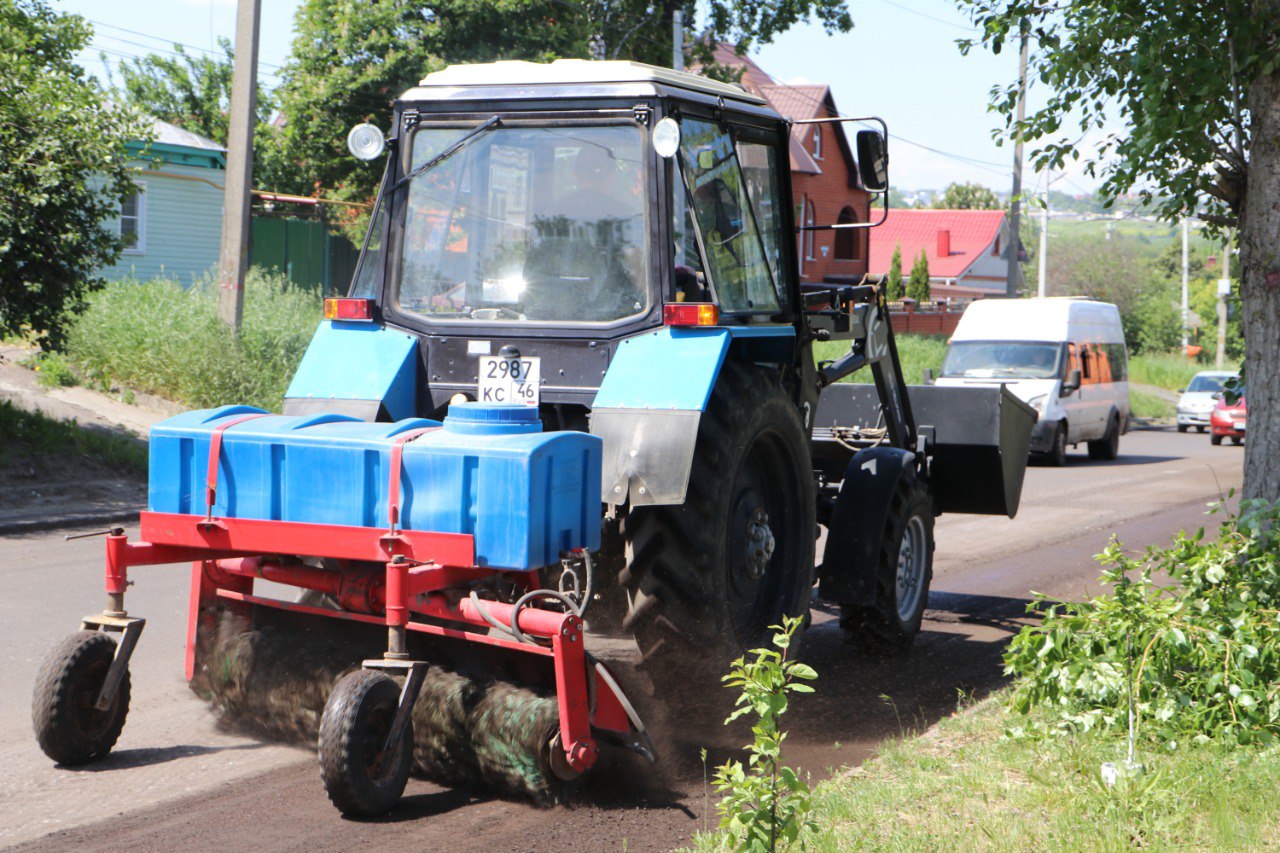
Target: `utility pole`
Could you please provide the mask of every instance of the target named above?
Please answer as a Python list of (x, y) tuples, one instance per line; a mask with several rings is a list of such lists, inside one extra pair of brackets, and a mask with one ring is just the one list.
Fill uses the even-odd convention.
[(235, 48), (230, 109), (219, 272), (219, 316), (238, 334), (241, 326), (243, 311), (244, 277), (247, 269), (250, 231), (250, 194), (252, 186), (253, 142), (256, 114), (256, 96), (260, 0), (238, 0)]
[[(1018, 295), (1018, 285), (1020, 266), (1019, 256), (1021, 252), (1020, 229), (1020, 196), (1022, 189), (1023, 145), (1022, 134), (1019, 130), (1015, 135), (1015, 146), (1012, 190), (1009, 221), (1010, 225), (1010, 237), (1008, 241), (1007, 288), (1007, 297), (1013, 298)], [(1020, 126), (1025, 117), (1025, 105), (1028, 51), (1028, 28), (1025, 19), (1022, 23), (1019, 70), (1019, 91), (1017, 105), (1017, 120)]]
[(1226, 237), (1223, 255), (1223, 274), (1218, 284), (1218, 299), (1217, 303), (1218, 329), (1217, 344), (1215, 358), (1215, 367), (1220, 370), (1224, 368), (1226, 356), (1227, 312), (1226, 299), (1230, 292), (1231, 283), (1230, 276), (1230, 260), (1233, 238), (1232, 232), (1228, 229)]
[(1181, 319), (1182, 327), (1181, 342), (1184, 356), (1189, 345), (1189, 261), (1188, 256), (1189, 234), (1189, 217), (1184, 215), (1182, 222), (1182, 249), (1181, 260), (1182, 264), (1181, 287)]
[(681, 9), (675, 9), (672, 16), (672, 38), (673, 42), (672, 69), (679, 71), (684, 70), (683, 33), (683, 14)]
[(1049, 208), (1049, 176), (1046, 176), (1046, 187), (1043, 199), (1043, 205), (1041, 216), (1040, 250), (1038, 260), (1038, 296), (1042, 298), (1047, 295), (1047, 263)]

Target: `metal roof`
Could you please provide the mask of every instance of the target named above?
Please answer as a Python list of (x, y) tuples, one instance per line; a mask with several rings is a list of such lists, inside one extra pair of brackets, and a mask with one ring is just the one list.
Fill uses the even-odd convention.
[(153, 141), (159, 143), (180, 146), (225, 154), (226, 148), (212, 140), (159, 119), (153, 119)]
[(511, 60), (480, 64), (453, 65), (424, 77), (418, 86), (403, 95), (406, 100), (429, 99), (433, 96), (429, 89), (488, 87), (575, 85), (642, 83), (675, 87), (761, 106), (767, 102), (736, 85), (724, 83), (691, 73), (630, 61), (597, 61), (577, 59), (558, 59), (549, 63), (537, 63), (519, 60)]

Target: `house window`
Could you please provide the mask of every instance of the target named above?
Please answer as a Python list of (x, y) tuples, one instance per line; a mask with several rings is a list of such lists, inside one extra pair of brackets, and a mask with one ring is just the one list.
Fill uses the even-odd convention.
[(118, 221), (119, 232), (126, 253), (143, 253), (145, 249), (145, 184), (135, 184), (135, 190), (121, 200)]
[(815, 159), (822, 160), (822, 139), (821, 126), (815, 126), (815, 129), (813, 139), (814, 151), (813, 151)]
[[(810, 230), (804, 232), (805, 248), (805, 256), (806, 260), (815, 260), (815, 231)], [(804, 221), (806, 226), (811, 227), (815, 225), (815, 213), (813, 204), (806, 199), (805, 202), (805, 214)]]
[(999, 256), (1001, 251), (1001, 242), (1000, 235), (997, 235), (995, 241), (993, 249), (993, 256)]
[[(861, 247), (858, 229), (836, 229), (835, 234), (835, 260), (860, 260), (862, 256), (860, 251)], [(858, 221), (856, 211), (850, 206), (845, 206), (840, 213), (836, 223), (841, 225), (855, 223)]]

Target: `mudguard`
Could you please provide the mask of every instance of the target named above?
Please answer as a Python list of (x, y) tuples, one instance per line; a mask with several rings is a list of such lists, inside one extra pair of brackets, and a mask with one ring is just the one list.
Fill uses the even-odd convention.
[(752, 360), (785, 360), (793, 347), (794, 329), (789, 326), (664, 328), (621, 341), (591, 408), (590, 431), (603, 440), (602, 494), (604, 502), (615, 506), (629, 501), (632, 506), (677, 505), (684, 502), (701, 417), (731, 345), (736, 342)]
[(823, 560), (818, 569), (820, 580), (819, 595), (826, 600), (842, 604), (873, 604), (876, 565), (893, 495), (903, 478), (916, 478), (915, 454), (907, 450), (886, 446), (858, 450), (849, 463), (829, 521)]
[(320, 412), (346, 414), (367, 421), (395, 421), (416, 416), (416, 372), (418, 339), (412, 335), (370, 323), (326, 321), (320, 324), (285, 395), (283, 415), (300, 415)]

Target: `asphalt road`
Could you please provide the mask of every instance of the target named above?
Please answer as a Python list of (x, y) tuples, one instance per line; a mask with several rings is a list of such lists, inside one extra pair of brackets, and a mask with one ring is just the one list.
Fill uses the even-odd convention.
[[(129, 596), (129, 611), (149, 619), (133, 664), (133, 699), (128, 723), (112, 757), (86, 770), (56, 769), (36, 747), (29, 722), (30, 691), (42, 656), (85, 615), (101, 608), (101, 539), (64, 541), (60, 532), (0, 537), (0, 568), (10, 590), (0, 605), (6, 640), (0, 657), (0, 842), (57, 850), (73, 845), (96, 849), (327, 849), (352, 846), (429, 845), (461, 850), (651, 850), (681, 846), (706, 820), (697, 745), (717, 736), (718, 730), (658, 718), (672, 754), (664, 774), (648, 772), (627, 760), (598, 768), (574, 806), (544, 810), (411, 780), (404, 803), (386, 819), (368, 822), (345, 821), (327, 804), (313, 754), (219, 731), (207, 710), (186, 688), (181, 673), (188, 571), (180, 566), (139, 569)], [(793, 707), (787, 757), (817, 777), (864, 759), (882, 739), (928, 724), (954, 711), (960, 696), (982, 696), (1001, 683), (1000, 654), (1005, 640), (1021, 623), (1031, 589), (1068, 598), (1097, 592), (1095, 555), (1115, 532), (1134, 550), (1205, 523), (1205, 503), (1241, 482), (1242, 448), (1210, 446), (1207, 437), (1168, 430), (1133, 432), (1122, 441), (1120, 461), (1096, 464), (1077, 452), (1064, 469), (1030, 468), (1018, 519), (948, 516), (939, 519), (934, 583), (923, 633), (909, 657), (890, 660), (861, 658), (844, 644), (830, 611), (819, 608), (805, 640), (805, 656), (819, 671), (818, 693)]]

